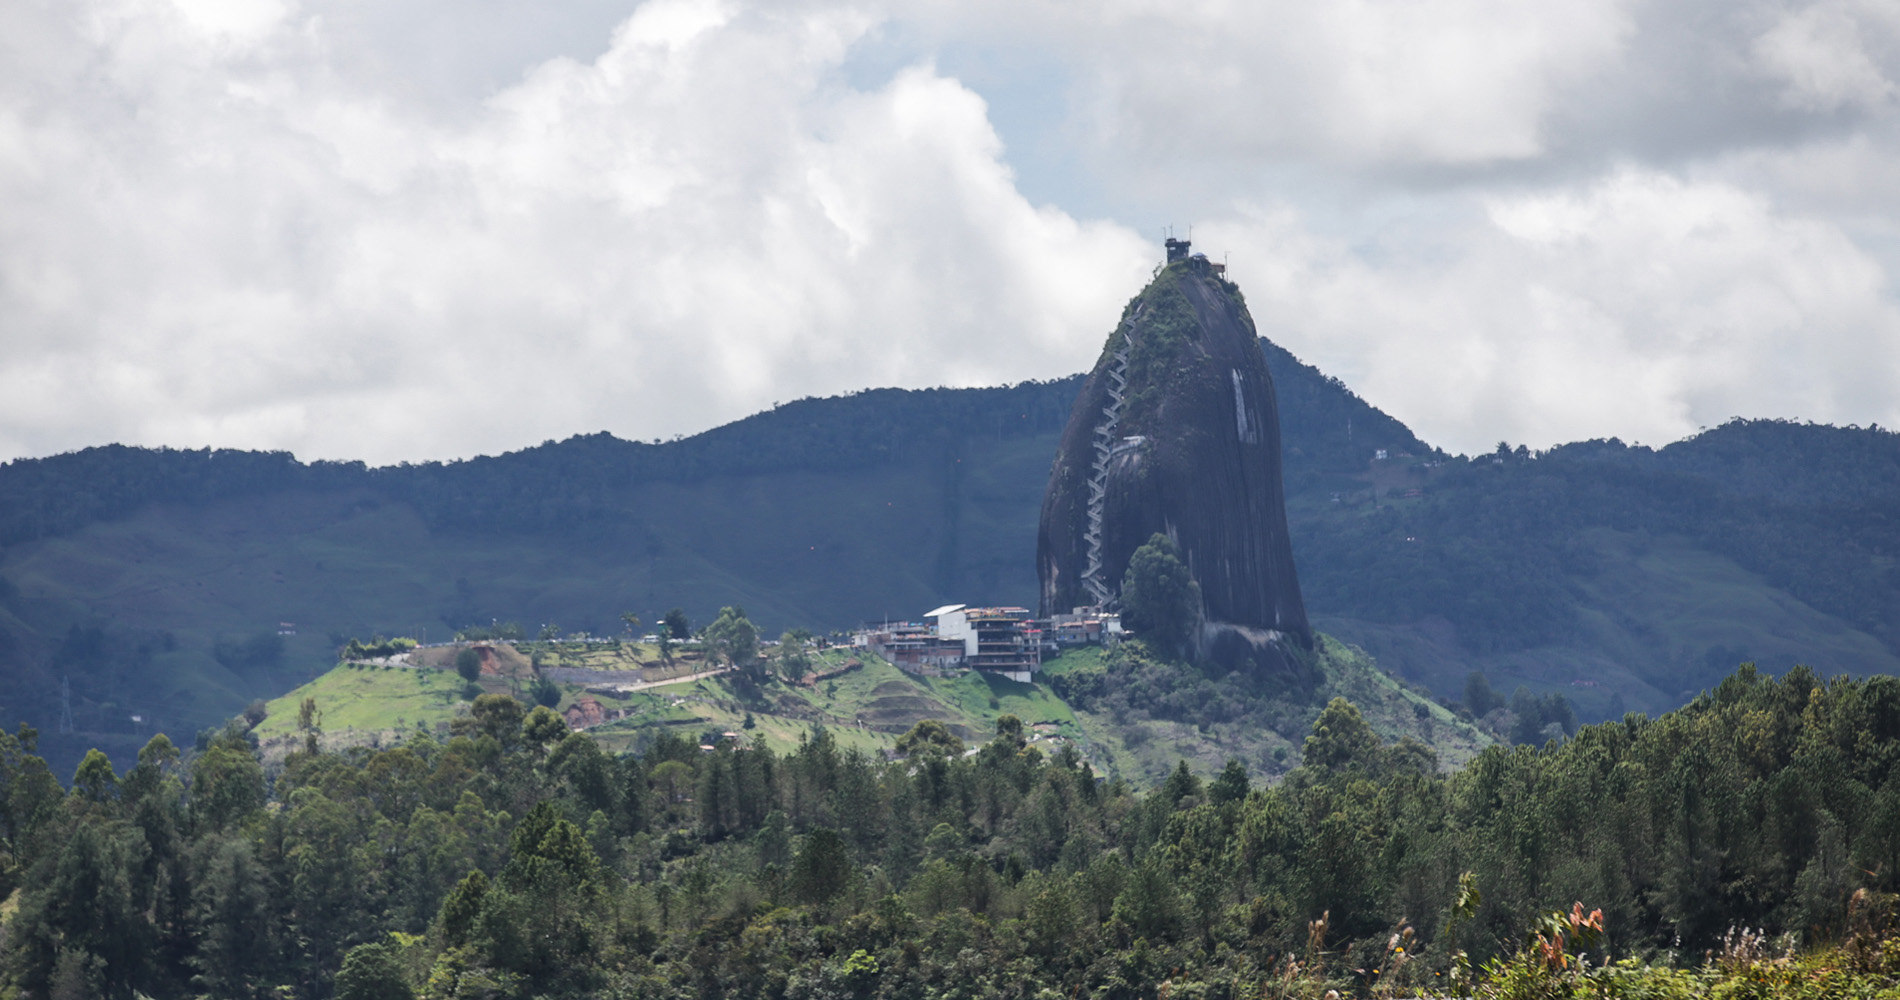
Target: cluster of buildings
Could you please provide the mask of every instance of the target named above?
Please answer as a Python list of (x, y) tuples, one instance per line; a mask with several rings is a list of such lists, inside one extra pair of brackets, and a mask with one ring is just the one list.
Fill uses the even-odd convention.
[(1094, 608), (1075, 608), (1073, 613), (1039, 620), (1022, 607), (973, 607), (956, 603), (932, 610), (916, 621), (882, 623), (861, 628), (853, 635), (853, 646), (880, 657), (909, 672), (934, 676), (952, 675), (971, 669), (994, 673), (1021, 682), (1031, 682), (1045, 655), (1054, 655), (1065, 647), (1118, 642), (1123, 632), (1119, 615)]

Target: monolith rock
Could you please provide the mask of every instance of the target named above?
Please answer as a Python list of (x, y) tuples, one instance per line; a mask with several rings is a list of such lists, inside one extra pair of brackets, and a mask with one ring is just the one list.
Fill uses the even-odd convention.
[(1075, 402), (1055, 460), (1041, 514), (1037, 557), (1044, 616), (1087, 606), (1117, 608), (1130, 556), (1157, 532), (1169, 537), (1200, 587), (1202, 608), (1190, 632), (1195, 659), (1230, 670), (1303, 672), (1299, 651), (1312, 645), (1286, 527), (1276, 393), (1252, 321), (1237, 287), (1225, 279), (1223, 267), (1189, 251), (1186, 241), (1168, 240), (1168, 262), (1127, 306)]

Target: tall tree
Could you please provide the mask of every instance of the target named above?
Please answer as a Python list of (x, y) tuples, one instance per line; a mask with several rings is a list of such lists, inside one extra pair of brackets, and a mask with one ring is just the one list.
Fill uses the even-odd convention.
[(808, 629), (795, 628), (785, 631), (780, 637), (778, 655), (781, 673), (787, 680), (796, 681), (809, 672), (811, 661), (809, 646), (814, 637)]
[(454, 662), (456, 671), (464, 680), (472, 683), (478, 679), (481, 671), (482, 659), (480, 652), (475, 648), (471, 646), (456, 651)]
[(709, 647), (729, 665), (744, 669), (756, 678), (762, 665), (759, 658), (759, 631), (747, 618), (743, 609), (735, 605), (722, 608), (716, 620), (705, 629), (704, 638)]
[(1122, 601), (1128, 623), (1140, 634), (1164, 650), (1176, 653), (1184, 651), (1202, 613), (1200, 585), (1195, 581), (1171, 540), (1164, 534), (1156, 533), (1132, 554), (1122, 585)]
[(346, 954), (335, 982), (335, 1000), (413, 1000), (415, 995), (404, 974), (397, 956), (388, 944), (380, 942), (357, 945)]

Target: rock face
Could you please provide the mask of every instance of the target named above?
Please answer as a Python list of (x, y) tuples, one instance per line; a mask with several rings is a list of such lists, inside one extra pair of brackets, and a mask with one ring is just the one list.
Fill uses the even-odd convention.
[(1052, 469), (1041, 516), (1037, 556), (1044, 616), (1081, 606), (1114, 604), (1132, 552), (1157, 532), (1170, 536), (1202, 589), (1203, 614), (1195, 642), (1197, 658), (1232, 669), (1297, 670), (1291, 647), (1310, 648), (1311, 638), (1290, 549), (1284, 508), (1278, 413), (1274, 389), (1252, 322), (1238, 291), (1204, 257), (1188, 255), (1186, 242), (1170, 240), (1168, 265), (1128, 305), (1076, 401)]

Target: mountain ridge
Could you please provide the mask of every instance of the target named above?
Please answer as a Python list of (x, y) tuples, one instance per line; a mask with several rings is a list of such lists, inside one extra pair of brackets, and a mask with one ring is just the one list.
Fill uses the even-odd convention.
[[(453, 628), (503, 619), (609, 633), (627, 609), (650, 620), (675, 605), (703, 623), (723, 604), (742, 603), (768, 631), (798, 625), (833, 628), (967, 599), (1033, 605), (1035, 520), (1060, 429), (1081, 382), (1080, 377), (991, 389), (881, 390), (787, 404), (689, 438), (655, 445), (584, 434), (498, 457), (371, 469), (358, 463), (297, 462), (285, 453), (100, 448), (0, 465), (0, 719), (31, 722), (56, 741), (66, 711), (78, 732), (140, 741), (156, 726), (190, 732), (311, 678), (348, 637)], [(1463, 459), (1438, 452), (1339, 382), (1262, 340), (1280, 401), (1290, 532), (1314, 627), (1363, 646), (1399, 677), (1454, 699), (1473, 668), (1499, 688), (1566, 693), (1585, 719), (1674, 707), (1748, 658), (1776, 673), (1801, 660), (1826, 673), (1900, 672), (1889, 623), (1900, 621), (1900, 437), (1887, 430), (1765, 421), (1737, 421), (1656, 450), (1600, 440)]]

